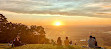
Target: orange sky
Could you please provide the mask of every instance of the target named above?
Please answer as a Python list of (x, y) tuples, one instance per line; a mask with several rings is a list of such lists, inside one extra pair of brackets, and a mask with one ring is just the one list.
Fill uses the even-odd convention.
[(56, 21), (60, 21), (60, 22), (64, 24), (62, 25), (111, 25), (111, 0), (0, 0), (0, 13), (4, 15), (8, 18), (8, 21), (16, 23), (22, 23), (28, 25), (51, 25)]
[(42, 14), (24, 14), (11, 12), (5, 11), (0, 11), (0, 13), (1, 13), (7, 17), (8, 19), (8, 21), (16, 23), (22, 23), (28, 25), (53, 25), (54, 22), (59, 21), (64, 25), (111, 25), (111, 24), (110, 21), (111, 23), (111, 18), (105, 18), (95, 17), (81, 16), (70, 16), (60, 15), (56, 15)]

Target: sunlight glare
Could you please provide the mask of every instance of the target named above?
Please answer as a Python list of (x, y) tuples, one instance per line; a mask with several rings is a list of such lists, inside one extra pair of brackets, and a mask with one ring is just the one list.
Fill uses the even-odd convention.
[(61, 22), (55, 22), (56, 27), (57, 26), (60, 26), (61, 24)]

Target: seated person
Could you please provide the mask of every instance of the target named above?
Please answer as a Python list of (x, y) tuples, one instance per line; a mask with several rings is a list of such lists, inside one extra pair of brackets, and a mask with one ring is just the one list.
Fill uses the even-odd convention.
[(17, 38), (13, 41), (13, 45), (16, 46), (21, 46), (25, 44), (22, 44), (19, 38)]
[(91, 35), (88, 41), (88, 44), (89, 48), (95, 48), (95, 40)]
[(65, 41), (64, 39), (64, 44), (67, 46), (70, 44), (69, 41), (68, 37), (66, 37)]
[(94, 39), (95, 39), (95, 48), (102, 48), (98, 46), (97, 42), (95, 37), (91, 37)]

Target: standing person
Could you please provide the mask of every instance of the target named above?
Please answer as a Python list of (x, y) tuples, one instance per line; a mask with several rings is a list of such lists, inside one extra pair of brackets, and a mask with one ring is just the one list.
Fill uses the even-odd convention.
[(64, 42), (64, 43), (67, 47), (69, 44), (69, 40), (67, 36)]
[(95, 40), (91, 35), (88, 41), (88, 44), (89, 48), (95, 48)]
[(57, 45), (60, 45), (58, 46), (62, 45), (62, 42), (61, 37), (58, 37), (57, 41)]

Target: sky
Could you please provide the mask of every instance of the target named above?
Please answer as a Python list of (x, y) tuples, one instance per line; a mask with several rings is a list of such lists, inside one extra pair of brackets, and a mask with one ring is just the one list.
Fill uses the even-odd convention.
[(8, 21), (16, 23), (22, 23), (28, 25), (52, 25), (54, 22), (59, 21), (64, 25), (111, 25), (111, 0), (0, 0), (0, 13), (4, 15), (8, 18)]

